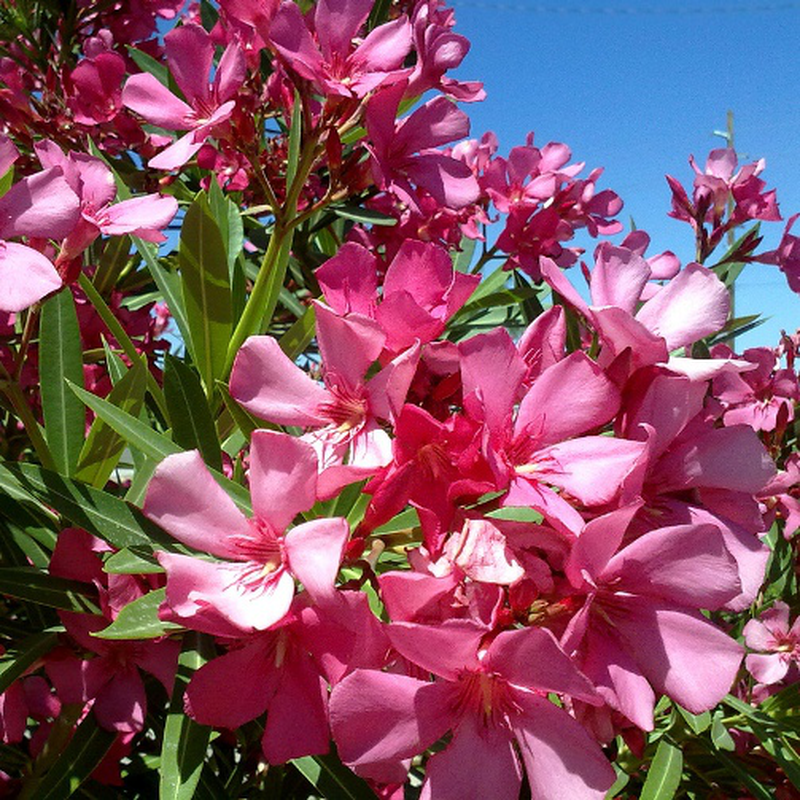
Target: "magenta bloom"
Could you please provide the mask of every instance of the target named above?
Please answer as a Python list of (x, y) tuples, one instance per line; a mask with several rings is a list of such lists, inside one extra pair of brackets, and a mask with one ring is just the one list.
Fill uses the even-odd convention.
[(378, 303), (378, 259), (365, 248), (355, 243), (345, 243), (336, 255), (318, 268), (315, 275), (329, 304), (337, 314), (345, 316), (355, 311), (377, 321), (386, 337), (385, 350), (392, 357), (413, 346), (418, 339), (423, 344), (432, 341), (442, 334), (448, 321), (463, 305), (478, 285), (480, 278), (455, 271), (446, 249), (432, 243), (405, 240), (386, 270)]
[(199, 25), (192, 23), (174, 29), (165, 36), (165, 44), (170, 70), (188, 103), (181, 100), (149, 73), (141, 73), (130, 77), (123, 90), (122, 101), (124, 105), (142, 116), (145, 120), (168, 130), (189, 130), (186, 134), (149, 161), (149, 166), (169, 170), (181, 167), (200, 149), (214, 127), (229, 119), (236, 105), (235, 96), (245, 79), (245, 59), (237, 43), (231, 43), (225, 51), (214, 73), (213, 81), (209, 83), (214, 57), (214, 43), (208, 33)]
[(372, 170), (375, 181), (380, 188), (392, 192), (415, 209), (418, 205), (412, 184), (425, 190), (441, 205), (455, 210), (476, 202), (481, 192), (469, 165), (435, 148), (465, 137), (469, 134), (469, 118), (446, 98), (438, 96), (424, 104), (407, 117), (395, 123), (399, 104), (407, 88), (404, 81), (384, 88), (372, 97), (367, 105), (366, 124), (371, 144)]
[(165, 238), (161, 232), (174, 217), (178, 209), (177, 201), (173, 197), (151, 194), (133, 198), (114, 204), (117, 192), (113, 174), (100, 159), (83, 154), (70, 153), (66, 156), (57, 144), (51, 141), (41, 141), (34, 148), (43, 168), (60, 168), (67, 183), (80, 200), (80, 219), (64, 241), (59, 261), (75, 258), (100, 235), (120, 236), (126, 234), (131, 234), (152, 242), (162, 242)]
[(767, 685), (778, 683), (791, 674), (796, 681), (800, 676), (800, 616), (789, 626), (789, 606), (778, 600), (771, 608), (761, 614), (759, 619), (749, 620), (743, 631), (747, 646), (756, 652), (747, 655), (745, 662), (747, 669), (759, 683)]
[(565, 569), (571, 584), (586, 594), (584, 605), (572, 620), (561, 642), (567, 652), (576, 653), (582, 668), (608, 703), (645, 731), (652, 729), (656, 692), (666, 694), (695, 714), (714, 707), (730, 688), (741, 663), (742, 647), (703, 617), (697, 609), (716, 610), (741, 592), (737, 566), (719, 529), (712, 525), (681, 525), (651, 530), (618, 551), (629, 522), (638, 507), (638, 503), (591, 520), (575, 542)]
[(333, 689), (330, 707), (331, 725), (341, 759), (362, 775), (384, 782), (404, 780), (402, 761), (422, 752), (451, 730), (453, 738), (446, 748), (429, 759), (421, 797), (425, 800), (517, 800), (522, 778), (518, 752), (524, 762), (533, 800), (550, 800), (557, 797), (600, 800), (614, 781), (614, 772), (596, 744), (573, 718), (545, 698), (548, 692), (560, 693), (595, 704), (598, 698), (586, 678), (579, 673), (548, 630), (533, 628), (502, 632), (488, 643), (481, 643), (487, 630), (470, 622), (451, 621), (434, 627), (409, 623), (395, 623), (386, 630), (395, 648), (407, 659), (438, 678), (430, 682), (399, 674), (358, 669)]
[(297, 578), (316, 602), (330, 600), (349, 530), (345, 519), (319, 519), (299, 525), (284, 533), (298, 512), (309, 510), (317, 498), (317, 459), (312, 447), (301, 439), (263, 429), (252, 436), (250, 460), (250, 482), (254, 516), (248, 520), (222, 488), (214, 480), (196, 450), (169, 456), (157, 467), (146, 496), (143, 512), (183, 543), (223, 561), (162, 552), (157, 555), (167, 574), (166, 600), (172, 617), (189, 627), (222, 636), (267, 629), (282, 619), (290, 609)]
[(156, 640), (111, 640), (99, 638), (91, 634), (101, 631), (115, 618), (120, 608), (142, 596), (149, 587), (140, 579), (130, 575), (108, 575), (103, 570), (100, 554), (112, 549), (105, 543), (81, 529), (68, 528), (61, 531), (50, 565), (51, 575), (93, 583), (98, 588), (103, 616), (61, 611), (60, 616), (69, 637), (94, 656), (81, 659), (65, 649), (54, 653), (46, 660), (46, 671), (63, 703), (91, 703), (94, 715), (101, 727), (123, 733), (132, 733), (142, 729), (147, 712), (146, 693), (140, 670), (144, 670), (157, 678), (168, 693), (172, 690), (180, 647), (177, 641), (164, 638)]
[(267, 336), (250, 336), (238, 353), (231, 374), (230, 395), (258, 418), (282, 425), (291, 425), (310, 429), (304, 438), (313, 444), (318, 454), (320, 467), (325, 472), (318, 489), (321, 496), (330, 497), (345, 485), (372, 474), (391, 459), (391, 442), (380, 421), (394, 422), (403, 404), (419, 358), (419, 347), (413, 347), (390, 362), (369, 379), (364, 376), (384, 349), (386, 337), (377, 323), (362, 314), (354, 313), (343, 319), (321, 304), (317, 304), (317, 334), (322, 360), (323, 386), (316, 382), (284, 354), (277, 341)]
[[(45, 255), (29, 246), (4, 240), (13, 237), (24, 236), (39, 239), (61, 239), (71, 231), (79, 217), (79, 203), (78, 198), (65, 179), (62, 168), (53, 167), (18, 181), (0, 199), (0, 311), (17, 312), (27, 308), (61, 287), (63, 280), (51, 262)], [(15, 159), (15, 150), (7, 140), (0, 157), (7, 168)]]
[[(356, 47), (352, 43), (368, 16), (373, 4), (371, 0), (320, 0), (313, 9), (313, 20), (304, 18), (297, 4), (293, 2), (283, 2), (271, 23), (270, 34), (271, 43), (292, 69), (328, 95), (362, 98), (385, 82), (402, 78), (405, 71), (400, 69), (411, 48), (411, 26), (405, 15), (375, 28)], [(310, 29), (316, 33), (316, 42)]]

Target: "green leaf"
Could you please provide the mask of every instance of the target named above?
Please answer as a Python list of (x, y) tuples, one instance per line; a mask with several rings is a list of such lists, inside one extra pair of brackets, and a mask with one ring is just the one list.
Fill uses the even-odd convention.
[(231, 336), (233, 319), (227, 254), (219, 228), (212, 215), (205, 194), (200, 192), (185, 215), (181, 231), (179, 255), (184, 304), (190, 335), (191, 349), (209, 397), (213, 391), (215, 379), (223, 377), (229, 340)]
[(685, 709), (676, 705), (678, 711), (690, 728), (696, 734), (700, 734), (709, 728), (712, 723), (711, 715), (709, 711), (705, 711), (698, 715), (693, 714)]
[(185, 449), (199, 449), (205, 462), (212, 468), (222, 471), (222, 464), (220, 446), (212, 416), (199, 378), (194, 370), (178, 359), (168, 355), (165, 359), (164, 380), (164, 388), (174, 441)]
[(227, 384), (219, 382), (217, 384), (227, 411), (235, 424), (248, 441), (251, 437), (253, 432), (264, 425), (260, 424), (258, 420), (251, 415), (232, 398), (231, 398)]
[(159, 263), (157, 245), (145, 241), (136, 237), (132, 237), (132, 242), (142, 257), (153, 279), (161, 293), (178, 328), (182, 341), (189, 347), (191, 343), (191, 337), (180, 289), (180, 281), (179, 277), (165, 268)]
[(160, 637), (180, 628), (180, 626), (160, 620), (158, 616), (159, 606), (164, 602), (166, 589), (162, 588), (145, 594), (122, 608), (113, 622), (102, 630), (91, 634), (97, 638), (119, 640), (150, 639)]
[(749, 723), (752, 732), (758, 738), (766, 752), (774, 758), (795, 788), (800, 789), (800, 755), (784, 735), (782, 731), (771, 733), (760, 724), (751, 719)]
[[(81, 453), (75, 477), (97, 488), (104, 487), (118, 463), (126, 447), (126, 441), (99, 416), (93, 422)], [(141, 359), (137, 359), (133, 365), (117, 383), (107, 398), (107, 402), (134, 416), (138, 416), (143, 406), (146, 384), (147, 368)]]
[(375, 800), (376, 796), (365, 782), (341, 763), (335, 753), (321, 756), (308, 756), (296, 759), (291, 762), (316, 789), (323, 798), (336, 798), (336, 800)]
[(58, 642), (58, 633), (54, 630), (37, 633), (25, 639), (6, 651), (0, 658), (0, 694), (6, 691), (13, 682), (24, 675), (28, 669), (51, 650)]
[(80, 724), (66, 747), (30, 796), (40, 800), (63, 800), (76, 792), (79, 787), (92, 773), (109, 751), (117, 736), (116, 732), (106, 730), (98, 726), (93, 713), (89, 713)]
[(775, 796), (772, 791), (757, 780), (746, 767), (742, 766), (735, 758), (732, 758), (721, 752), (717, 751), (712, 751), (715, 759), (722, 766), (733, 776), (739, 779), (756, 800), (775, 800)]
[(173, 540), (156, 525), (145, 518), (139, 510), (105, 492), (90, 487), (34, 465), (5, 462), (0, 466), (0, 488), (26, 492), (74, 523), (117, 547), (163, 543), (171, 544)]
[(24, 600), (32, 601), (45, 606), (83, 613), (99, 613), (96, 589), (90, 584), (58, 577), (31, 567), (1, 567), (0, 572), (0, 593)]
[[(129, 444), (155, 459), (162, 460), (169, 455), (183, 451), (177, 445), (165, 436), (153, 430), (149, 426), (102, 399), (90, 393), (72, 386), (73, 391), (100, 417), (125, 438)], [(244, 487), (231, 481), (216, 471), (210, 470), (213, 477), (228, 493), (240, 509), (247, 513), (251, 510), (249, 493)]]
[[(136, 363), (140, 358), (136, 347), (119, 321), (86, 275), (82, 273), (79, 278), (79, 284), (99, 315), (132, 363)], [(149, 370), (146, 371), (147, 389), (157, 404), (162, 415), (166, 416), (165, 404), (162, 390)]]
[(681, 750), (663, 737), (659, 743), (654, 757), (648, 769), (647, 775), (639, 800), (671, 800), (677, 792), (681, 779), (683, 767), (683, 755)]
[(238, 207), (234, 202), (224, 195), (217, 182), (212, 179), (208, 195), (208, 200), (211, 213), (216, 222), (222, 237), (227, 256), (227, 262), (230, 273), (230, 280), (233, 284), (233, 268), (239, 255), (242, 251), (244, 240), (244, 227)]
[(42, 305), (40, 330), (39, 365), (42, 405), (47, 442), (58, 470), (68, 475), (74, 474), (84, 438), (85, 412), (80, 402), (68, 389), (64, 379), (69, 379), (77, 385), (83, 386), (82, 354), (80, 333), (72, 293), (67, 289), (53, 296)]
[(114, 286), (131, 258), (131, 240), (129, 235), (111, 237), (105, 241), (102, 254), (97, 268), (92, 278), (92, 283), (100, 294), (107, 296)]
[(532, 508), (526, 507), (520, 507), (509, 506), (491, 511), (485, 514), (486, 518), (539, 524), (543, 521), (543, 516)]
[(469, 273), (477, 243), (477, 240), (462, 235), (458, 250), (454, 252), (452, 257), (454, 270), (465, 273)]
[(12, 187), (14, 180), (14, 168), (13, 165), (0, 177), (0, 198)]
[(287, 190), (291, 187), (299, 165), (302, 135), (303, 109), (302, 99), (299, 91), (295, 90), (291, 113), (291, 117), (289, 129), (287, 152), (286, 183)]
[(617, 774), (616, 780), (607, 792), (605, 800), (614, 800), (630, 781), (630, 776), (621, 768), (617, 764), (612, 764)]
[(147, 548), (135, 546), (131, 548), (123, 548), (107, 558), (103, 565), (103, 570), (110, 574), (132, 574), (136, 575), (147, 574), (158, 574), (164, 572), (152, 551)]
[(451, 320), (451, 325), (455, 322), (462, 322), (483, 308), (481, 301), (488, 296), (499, 292), (506, 284), (509, 279), (509, 273), (498, 267), (494, 272), (483, 278), (467, 302)]
[(191, 800), (201, 775), (212, 728), (195, 723), (184, 711), (184, 693), (192, 676), (213, 654), (213, 645), (207, 636), (191, 631), (184, 634), (184, 645), (179, 660), (169, 711), (167, 716), (161, 753), (159, 799), (164, 800)]
[(292, 325), (280, 339), (279, 344), (284, 353), (293, 360), (303, 353), (312, 340), (315, 334), (315, 310), (313, 306), (308, 306), (302, 314)]
[(735, 750), (735, 743), (723, 721), (723, 714), (721, 710), (717, 710), (713, 715), (710, 734), (712, 743), (716, 749), (732, 752)]
[(800, 734), (800, 684), (794, 683), (786, 687), (779, 692), (770, 696), (761, 703), (760, 708), (763, 712), (780, 724), (793, 728), (796, 733)]
[(105, 354), (107, 368), (112, 385), (116, 385), (122, 378), (128, 370), (127, 366), (120, 356), (116, 354), (109, 345), (104, 336), (103, 339), (103, 346)]
[(91, 409), (130, 444), (144, 453), (160, 460), (171, 454), (181, 452), (181, 448), (168, 438), (154, 430), (150, 426), (116, 406), (110, 402), (74, 385), (70, 384), (72, 391)]
[(131, 58), (142, 71), (151, 74), (165, 86), (168, 86), (169, 78), (168, 70), (166, 66), (148, 54), (130, 45), (125, 45)]
[(333, 206), (329, 209), (334, 212), (337, 216), (362, 224), (381, 226), (393, 226), (397, 224), (397, 219), (380, 212), (358, 206), (343, 205), (341, 206)]

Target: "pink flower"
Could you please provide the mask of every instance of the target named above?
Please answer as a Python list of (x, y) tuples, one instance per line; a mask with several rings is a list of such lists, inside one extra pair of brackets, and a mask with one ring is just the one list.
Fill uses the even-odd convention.
[(800, 214), (796, 214), (788, 219), (781, 241), (776, 249), (762, 254), (754, 259), (758, 262), (777, 265), (785, 275), (790, 288), (796, 293), (800, 293), (800, 237), (791, 234), (790, 232), (797, 219), (800, 218)]
[(371, 144), (370, 149), (372, 170), (375, 181), (381, 189), (392, 192), (405, 202), (417, 208), (413, 184), (425, 190), (440, 204), (456, 210), (477, 201), (480, 193), (478, 183), (467, 164), (444, 153), (436, 148), (469, 135), (469, 118), (446, 98), (440, 96), (429, 101), (402, 120), (395, 122), (400, 101), (406, 92), (405, 82), (400, 82), (376, 92), (367, 105), (366, 124)]
[[(295, 2), (283, 2), (272, 22), (270, 30), (271, 43), (290, 67), (302, 77), (311, 81), (326, 95), (362, 98), (382, 84), (401, 79), (406, 71), (400, 69), (411, 47), (411, 26), (405, 14), (374, 29), (355, 47), (353, 41), (367, 18), (372, 6), (372, 0), (322, 0), (314, 7), (313, 20), (306, 20)], [(316, 42), (309, 28), (316, 33)]]
[(479, 283), (481, 277), (455, 272), (447, 250), (435, 244), (407, 240), (402, 244), (386, 270), (379, 303), (378, 290), (377, 260), (366, 248), (354, 243), (345, 243), (336, 255), (320, 266), (315, 274), (327, 301), (336, 313), (344, 316), (354, 312), (376, 320), (386, 337), (385, 356), (393, 357), (413, 346), (418, 339), (423, 344), (432, 341), (442, 334), (449, 319), (462, 307)]
[(718, 528), (711, 525), (687, 525), (651, 530), (618, 551), (626, 529), (638, 506), (632, 505), (589, 521), (573, 546), (565, 570), (572, 585), (586, 593), (585, 605), (573, 618), (561, 641), (567, 653), (576, 653), (582, 668), (607, 702), (644, 730), (652, 730), (656, 692), (666, 694), (694, 714), (712, 708), (730, 688), (740, 665), (743, 648), (705, 619), (697, 609), (717, 609), (740, 592), (737, 568)]
[(232, 43), (226, 48), (214, 73), (213, 82), (208, 83), (214, 56), (214, 44), (209, 35), (200, 25), (187, 24), (170, 31), (165, 37), (165, 44), (170, 70), (188, 103), (181, 100), (149, 73), (142, 73), (131, 76), (125, 85), (122, 96), (123, 104), (157, 126), (172, 130), (189, 130), (186, 134), (149, 161), (148, 165), (158, 169), (172, 170), (182, 166), (199, 150), (214, 128), (229, 119), (236, 105), (235, 96), (245, 79), (245, 63), (243, 54), (236, 43)]
[[(771, 348), (761, 347), (745, 349), (742, 358), (754, 365), (754, 369), (738, 373), (725, 373), (715, 378), (713, 383), (715, 397), (722, 402), (725, 408), (723, 419), (725, 425), (747, 424), (757, 431), (774, 431), (780, 422), (783, 427), (794, 419), (794, 404), (800, 397), (796, 373), (789, 369), (780, 369), (775, 352)], [(731, 358), (736, 356), (727, 346), (719, 345), (711, 350), (714, 357)]]
[(231, 396), (259, 418), (283, 425), (293, 425), (309, 429), (304, 438), (314, 444), (319, 456), (320, 469), (326, 471), (318, 488), (321, 496), (330, 497), (346, 484), (372, 474), (389, 461), (391, 442), (379, 421), (395, 421), (405, 399), (419, 356), (419, 347), (413, 347), (390, 362), (369, 379), (364, 376), (384, 349), (386, 338), (377, 323), (362, 314), (353, 313), (342, 319), (321, 303), (316, 306), (317, 334), (322, 360), (323, 386), (314, 381), (282, 352), (276, 340), (266, 336), (250, 336), (238, 353), (231, 373), (230, 388)]
[(112, 51), (104, 51), (82, 60), (71, 73), (70, 78), (73, 89), (70, 103), (76, 121), (84, 125), (95, 125), (113, 120), (122, 107), (122, 83), (126, 70), (124, 58)]
[(470, 43), (465, 37), (452, 31), (455, 22), (453, 9), (447, 8), (441, 0), (423, 0), (416, 4), (412, 22), (416, 62), (411, 71), (407, 92), (411, 96), (420, 96), (430, 89), (437, 89), (455, 100), (463, 102), (474, 102), (483, 100), (485, 96), (482, 83), (474, 81), (460, 81), (445, 75), (447, 71), (458, 67), (469, 51)]
[[(195, 673), (186, 691), (185, 702), (187, 711), (198, 723), (234, 729), (268, 711), (261, 746), (269, 764), (280, 764), (297, 757), (328, 752), (329, 747), (328, 706), (326, 678), (333, 684), (358, 666), (381, 667), (388, 644), (378, 623), (363, 592), (339, 592), (335, 602), (324, 607), (310, 605), (307, 594), (296, 596), (290, 614), (270, 629), (232, 642), (226, 654), (210, 661)], [(237, 693), (220, 692), (220, 686), (239, 686)]]
[(103, 616), (61, 611), (60, 616), (69, 636), (81, 647), (94, 655), (90, 658), (77, 658), (69, 651), (57, 652), (46, 661), (46, 670), (63, 703), (92, 703), (93, 713), (102, 727), (124, 733), (136, 732), (142, 729), (147, 711), (145, 687), (140, 674), (141, 669), (155, 676), (169, 693), (172, 689), (180, 646), (178, 642), (166, 639), (150, 641), (102, 639), (92, 635), (108, 626), (122, 607), (143, 595), (146, 589), (136, 577), (128, 575), (108, 575), (103, 571), (100, 554), (111, 549), (107, 544), (80, 529), (69, 528), (61, 531), (50, 565), (50, 572), (60, 577), (91, 582), (98, 588)]
[(100, 235), (120, 236), (124, 234), (132, 234), (152, 242), (162, 242), (165, 238), (161, 232), (174, 217), (178, 209), (177, 201), (173, 197), (151, 194), (133, 198), (117, 203), (111, 202), (116, 198), (117, 190), (113, 175), (100, 159), (80, 153), (65, 155), (57, 144), (51, 141), (42, 141), (35, 145), (36, 153), (44, 168), (60, 168), (66, 181), (80, 200), (80, 219), (64, 241), (58, 262), (64, 262), (76, 258)]
[(262, 430), (255, 432), (251, 440), (250, 483), (254, 514), (249, 520), (215, 481), (196, 450), (169, 456), (157, 467), (145, 497), (144, 513), (184, 544), (220, 560), (210, 560), (160, 551), (158, 559), (167, 572), (167, 604), (170, 616), (191, 628), (220, 635), (236, 636), (243, 632), (266, 630), (287, 615), (295, 592), (295, 577), (317, 603), (330, 600), (349, 530), (345, 519), (316, 519), (283, 532), (299, 512), (309, 510), (317, 498), (317, 458), (310, 444), (285, 434)]
[(783, 601), (777, 601), (771, 608), (761, 614), (759, 619), (752, 619), (745, 626), (743, 632), (748, 648), (758, 652), (747, 655), (745, 661), (746, 668), (760, 684), (771, 685), (790, 677), (792, 681), (800, 680), (800, 616), (789, 626), (789, 608)]
[(551, 691), (594, 703), (598, 700), (590, 684), (575, 668), (548, 630), (532, 628), (504, 632), (486, 641), (486, 629), (468, 622), (452, 621), (434, 627), (409, 623), (393, 623), (386, 632), (401, 656), (437, 678), (433, 683), (404, 675), (358, 669), (333, 688), (330, 710), (332, 729), (341, 759), (362, 775), (384, 782), (402, 781), (406, 772), (402, 762), (423, 751), (451, 730), (451, 742), (429, 760), (421, 798), (441, 800), (517, 800), (522, 779), (519, 755), (524, 764), (533, 800), (550, 800), (555, 797), (601, 798), (613, 782), (614, 773), (597, 745), (575, 720), (545, 697)]
[[(48, 258), (30, 246), (4, 240), (13, 237), (23, 236), (38, 239), (61, 239), (71, 231), (79, 217), (79, 201), (60, 168), (55, 166), (18, 181), (0, 199), (0, 311), (11, 312), (21, 311), (62, 287), (62, 278)], [(8, 167), (15, 157), (7, 141), (4, 158)]]

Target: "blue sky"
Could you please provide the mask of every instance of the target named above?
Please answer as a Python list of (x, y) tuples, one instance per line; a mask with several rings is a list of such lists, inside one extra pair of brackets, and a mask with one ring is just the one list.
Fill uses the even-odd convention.
[[(800, 111), (798, 37), (800, 30), (800, 2), (753, 3), (687, 0), (676, 3), (637, 3), (626, 0), (539, 3), (532, 0), (450, 0), (457, 17), (456, 30), (471, 40), (472, 49), (458, 73), (458, 78), (483, 80), (489, 97), (482, 103), (461, 106), (471, 115), (473, 137), (491, 129), (499, 136), (501, 153), (522, 142), (532, 129), (540, 146), (551, 140), (564, 142), (572, 148), (574, 160), (607, 169), (599, 187), (615, 189), (626, 203), (621, 218), (626, 224), (631, 217), (652, 236), (651, 254), (670, 248), (686, 262), (692, 258), (693, 238), (689, 226), (666, 217), (670, 196), (663, 174), (670, 173), (689, 186), (693, 174), (686, 160), (692, 152), (702, 165), (709, 150), (724, 144), (712, 131), (725, 127), (727, 109), (734, 111), (735, 141), (741, 164), (765, 157), (767, 187), (776, 188), (783, 218), (800, 211)], [(776, 344), (781, 327), (792, 332), (800, 326), (800, 298), (790, 291), (777, 267), (750, 265), (737, 283), (736, 315), (763, 312), (773, 319), (736, 343), (738, 348)], [(765, 246), (774, 247), (783, 231), (783, 223), (765, 224)]]

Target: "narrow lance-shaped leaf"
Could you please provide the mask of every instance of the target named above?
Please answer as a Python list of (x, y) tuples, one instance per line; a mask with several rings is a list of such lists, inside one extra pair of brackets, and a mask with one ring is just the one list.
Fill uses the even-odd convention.
[(169, 710), (164, 730), (164, 736), (161, 754), (159, 797), (163, 800), (190, 800), (194, 795), (202, 770), (211, 731), (210, 727), (198, 724), (184, 713), (184, 693), (193, 673), (203, 665), (213, 654), (213, 646), (207, 636), (192, 631), (185, 634), (183, 651), (180, 656)]
[(27, 670), (54, 647), (58, 642), (58, 634), (54, 629), (37, 633), (25, 639), (11, 649), (7, 650), (0, 659), (0, 694), (6, 691), (14, 681), (25, 674)]
[(297, 319), (280, 339), (278, 344), (290, 359), (294, 360), (304, 351), (314, 337), (316, 318), (314, 306), (308, 306), (302, 316)]
[[(81, 453), (76, 477), (98, 488), (103, 488), (119, 462), (126, 446), (125, 440), (100, 417), (96, 417), (92, 425)], [(146, 383), (146, 365), (139, 358), (113, 388), (107, 399), (109, 403), (134, 416), (138, 416), (143, 406)]]
[(57, 577), (31, 567), (2, 567), (0, 571), (0, 594), (34, 602), (46, 606), (84, 613), (99, 613), (96, 590), (91, 584)]
[(106, 240), (97, 269), (92, 279), (93, 284), (99, 293), (107, 295), (116, 283), (121, 273), (131, 258), (131, 241), (128, 235), (112, 237)]
[(182, 340), (191, 351), (191, 337), (186, 314), (180, 290), (180, 280), (177, 275), (167, 270), (159, 261), (157, 246), (136, 237), (132, 237), (132, 242), (142, 257), (153, 279), (161, 293), (178, 328)]
[(232, 330), (232, 311), (227, 253), (219, 228), (212, 215), (205, 195), (200, 192), (187, 212), (182, 225), (179, 256), (184, 303), (194, 358), (209, 396), (213, 391), (215, 379), (223, 377), (227, 350)]
[(649, 767), (646, 779), (639, 800), (671, 800), (675, 795), (680, 784), (683, 767), (683, 755), (681, 750), (666, 739), (661, 738), (654, 757)]
[(80, 386), (83, 385), (82, 353), (80, 333), (73, 297), (69, 290), (64, 290), (43, 303), (40, 330), (39, 370), (41, 386), (41, 396), (46, 438), (58, 470), (71, 476), (76, 468), (84, 437), (85, 411), (80, 402), (67, 387), (65, 378)]
[(219, 228), (227, 256), (227, 262), (233, 283), (233, 267), (242, 250), (244, 239), (244, 228), (240, 213), (236, 204), (224, 195), (217, 182), (212, 180), (209, 190), (208, 197), (210, 210)]
[(167, 355), (165, 360), (164, 381), (164, 389), (172, 428), (173, 440), (185, 449), (199, 449), (205, 462), (214, 469), (222, 470), (221, 451), (213, 419), (199, 378), (193, 369), (178, 359)]
[(144, 517), (138, 509), (111, 495), (32, 464), (20, 464), (5, 462), (0, 467), (0, 489), (20, 492), (26, 492), (73, 523), (117, 547), (125, 547), (133, 545), (170, 544), (174, 541), (154, 523)]
[(308, 756), (296, 759), (291, 762), (320, 793), (321, 797), (332, 798), (339, 800), (375, 800), (375, 794), (364, 781), (343, 765), (334, 753), (321, 756)]
[[(86, 391), (73, 386), (73, 391), (99, 416), (126, 439), (129, 444), (157, 460), (161, 460), (171, 454), (183, 450), (165, 436), (155, 431), (147, 425), (104, 400)], [(246, 512), (250, 511), (250, 495), (244, 487), (231, 481), (216, 471), (211, 470), (216, 481), (226, 490), (237, 505)]]
[(20, 799), (25, 800), (32, 798), (39, 800), (62, 800), (73, 795), (90, 776), (109, 751), (116, 738), (116, 733), (99, 727), (93, 714), (89, 713), (80, 724), (67, 745), (41, 781), (30, 785), (30, 791), (23, 790)]

